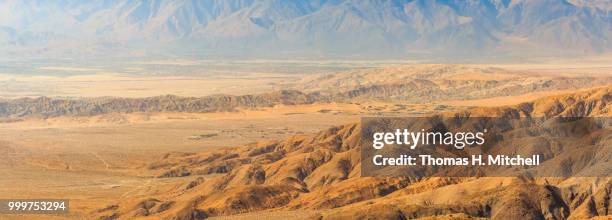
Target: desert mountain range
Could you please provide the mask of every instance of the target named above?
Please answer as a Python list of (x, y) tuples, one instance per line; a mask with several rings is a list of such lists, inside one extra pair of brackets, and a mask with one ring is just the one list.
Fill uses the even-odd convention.
[(112, 4), (105, 1), (20, 1), (2, 0), (0, 6), (0, 46), (6, 59), (36, 57), (99, 58), (100, 53), (107, 57), (126, 57), (185, 56), (239, 58), (257, 57), (262, 58), (308, 58), (337, 57), (380, 58), (407, 57), (431, 59), (464, 58), (508, 59), (528, 54), (532, 57), (543, 56), (580, 56), (611, 52), (612, 44), (608, 37), (612, 34), (611, 6), (608, 1), (558, 0), (489, 0), (483, 1), (425, 0), (375, 1), (345, 0), (298, 0), (294, 1), (262, 0), (197, 1), (187, 0), (124, 1)]
[[(200, 177), (189, 183), (178, 187), (160, 188), (150, 195), (122, 200), (94, 213), (104, 219), (152, 216), (167, 219), (194, 219), (251, 212), (280, 212), (309, 210), (310, 218), (336, 219), (357, 218), (388, 218), (397, 219), (442, 217), (451, 219), (478, 218), (509, 219), (582, 219), (609, 215), (612, 211), (609, 205), (612, 182), (608, 177), (535, 178), (527, 176), (521, 177), (471, 178), (377, 178), (360, 176), (359, 123), (333, 127), (313, 135), (298, 135), (279, 141), (264, 141), (241, 147), (198, 153), (169, 153), (143, 168), (143, 173), (161, 178), (178, 178), (195, 175)], [(473, 109), (449, 114), (456, 114), (476, 116), (505, 116), (518, 114), (524, 117), (543, 116), (550, 118), (561, 117), (590, 117), (611, 116), (612, 87), (607, 87), (569, 94), (548, 97), (512, 106)], [(593, 138), (609, 153), (610, 134), (604, 132)], [(570, 160), (586, 159), (590, 157), (576, 157)]]
[[(68, 211), (58, 214), (20, 212), (25, 210), (0, 211), (0, 219), (163, 219), (180, 220), (215, 219), (539, 219), (612, 219), (612, 62), (612, 0), (97, 0), (0, 0), (0, 199), (69, 199)], [(461, 129), (485, 132), (486, 144), (458, 149), (457, 145), (421, 142), (418, 149), (404, 148), (401, 143), (385, 143), (385, 149), (370, 148), (375, 133), (399, 126), (415, 131), (450, 134)], [(534, 166), (461, 164), (457, 165), (372, 166), (369, 157), (382, 154), (395, 158), (400, 154), (431, 154), (452, 162), (474, 155), (542, 156), (542, 165)], [(466, 131), (451, 139), (467, 139)]]

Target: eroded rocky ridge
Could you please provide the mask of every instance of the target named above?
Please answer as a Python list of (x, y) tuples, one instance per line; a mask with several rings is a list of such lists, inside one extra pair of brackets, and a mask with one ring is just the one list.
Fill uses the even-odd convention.
[[(287, 210), (313, 210), (317, 212), (315, 218), (329, 219), (382, 218), (386, 219), (431, 218), (453, 219), (476, 218), (511, 219), (581, 219), (611, 215), (610, 198), (612, 194), (612, 177), (535, 178), (529, 177), (448, 178), (377, 178), (360, 176), (360, 153), (358, 144), (360, 137), (360, 125), (356, 123), (333, 127), (313, 135), (298, 135), (279, 141), (260, 142), (241, 147), (201, 153), (170, 153), (149, 164), (142, 172), (158, 178), (172, 178), (190, 176), (199, 176), (191, 182), (164, 190), (160, 189), (145, 197), (131, 197), (93, 213), (103, 219), (142, 217), (146, 216), (167, 219), (202, 219), (208, 217), (263, 211), (273, 212)], [(531, 116), (558, 117), (609, 117), (612, 112), (612, 86), (573, 94), (553, 96), (513, 106), (489, 108), (479, 108), (451, 114), (478, 116), (521, 117)], [(592, 136), (588, 141), (596, 141), (609, 151), (612, 136)], [(589, 157), (574, 157), (584, 159)]]
[(50, 98), (46, 97), (0, 100), (0, 117), (16, 117), (39, 116), (45, 117), (64, 116), (88, 116), (111, 113), (154, 112), (221, 112), (270, 107), (281, 104), (288, 105), (310, 104), (317, 102), (343, 102), (382, 101), (420, 103), (448, 100), (465, 100), (528, 94), (538, 92), (580, 89), (612, 85), (612, 76), (604, 75), (584, 75), (562, 76), (511, 71), (497, 68), (480, 68), (457, 65), (413, 65), (409, 66), (372, 69), (310, 76), (294, 85), (287, 85), (287, 90), (251, 95), (216, 95), (201, 97), (182, 97), (170, 95), (145, 98), (119, 98), (115, 97), (79, 99)]
[(391, 101), (396, 100), (420, 103), (445, 100), (458, 100), (481, 99), (502, 96), (512, 96), (544, 91), (571, 90), (601, 86), (606, 86), (612, 83), (612, 76), (606, 75), (572, 75), (550, 74), (522, 71), (513, 71), (492, 67), (484, 68), (461, 65), (433, 64), (404, 66), (350, 71), (338, 73), (316, 75), (306, 78), (297, 84), (295, 88), (301, 91), (316, 91), (322, 94), (327, 94), (337, 99), (346, 100), (376, 100)]
[(71, 116), (88, 116), (111, 113), (154, 112), (213, 112), (234, 111), (239, 108), (257, 108), (270, 107), (280, 104), (290, 105), (301, 104), (309, 104), (319, 99), (315, 96), (302, 93), (297, 91), (285, 90), (281, 91), (255, 95), (244, 95), (240, 96), (224, 95), (216, 95), (197, 98), (195, 97), (182, 97), (170, 95), (145, 98), (116, 98), (112, 97), (104, 98), (80, 99), (66, 99), (42, 97), (36, 98), (25, 98), (10, 100), (0, 101), (0, 117), (12, 117), (41, 116), (48, 117), (68, 115)]

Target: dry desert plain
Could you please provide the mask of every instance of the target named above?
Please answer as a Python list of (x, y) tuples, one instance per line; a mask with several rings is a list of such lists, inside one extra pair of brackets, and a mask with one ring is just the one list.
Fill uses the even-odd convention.
[(70, 198), (70, 213), (63, 215), (0, 215), (0, 219), (36, 218), (41, 219), (195, 219), (208, 218), (267, 219), (420, 218), (424, 219), (507, 218), (610, 218), (611, 178), (524, 179), (518, 178), (443, 178), (405, 179), (360, 177), (355, 127), (362, 116), (416, 116), (467, 111), (476, 114), (495, 114), (529, 104), (533, 115), (610, 116), (612, 96), (612, 67), (604, 65), (532, 66), (419, 64), (307, 74), (259, 73), (228, 77), (158, 76), (149, 77), (103, 74), (99, 75), (4, 77), (0, 108), (0, 198)]

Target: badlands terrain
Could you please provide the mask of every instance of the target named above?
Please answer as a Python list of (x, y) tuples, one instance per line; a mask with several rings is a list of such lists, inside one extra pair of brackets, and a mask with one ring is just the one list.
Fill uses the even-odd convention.
[[(405, 65), (382, 68), (365, 68), (313, 74), (276, 74), (272, 77), (224, 79), (218, 90), (210, 89), (210, 81), (199, 88), (198, 83), (178, 76), (171, 80), (137, 83), (129, 82), (134, 79), (123, 75), (119, 82), (139, 86), (139, 89), (115, 92), (104, 79), (74, 80), (81, 76), (61, 78), (57, 87), (72, 90), (41, 92), (45, 97), (9, 88), (16, 83), (29, 84), (38, 89), (35, 79), (7, 83), (0, 102), (0, 176), (0, 196), (4, 198), (69, 198), (71, 211), (68, 215), (39, 216), (27, 215), (31, 218), (166, 219), (240, 218), (264, 217), (274, 219), (414, 218), (433, 219), (495, 218), (576, 219), (609, 217), (612, 180), (606, 177), (542, 178), (377, 178), (360, 176), (359, 121), (362, 116), (415, 116), (462, 113), (477, 116), (501, 116), (510, 112), (519, 112), (524, 116), (568, 116), (591, 117), (610, 116), (612, 96), (612, 69), (608, 67), (543, 68), (453, 65)], [(610, 135), (597, 138), (603, 146), (610, 146)], [(24, 216), (1, 215), (0, 219), (18, 219)]]

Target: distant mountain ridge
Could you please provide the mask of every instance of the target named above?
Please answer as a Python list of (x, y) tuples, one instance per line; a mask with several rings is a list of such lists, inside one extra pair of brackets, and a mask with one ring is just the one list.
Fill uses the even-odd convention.
[(448, 100), (471, 100), (496, 97), (521, 95), (537, 92), (574, 90), (612, 85), (612, 77), (605, 75), (556, 76), (543, 74), (525, 73), (495, 68), (478, 68), (460, 65), (410, 65), (406, 66), (349, 71), (331, 74), (317, 74), (306, 78), (294, 85), (287, 85), (288, 89), (258, 94), (240, 95), (213, 95), (201, 97), (183, 97), (170, 95), (141, 98), (104, 97), (94, 98), (80, 98), (72, 99), (43, 97), (0, 100), (0, 117), (17, 117), (40, 116), (45, 117), (68, 116), (89, 116), (113, 113), (155, 112), (228, 112), (243, 109), (257, 109), (279, 105), (294, 105), (311, 104), (317, 102), (357, 102), (370, 100), (410, 103), (423, 103)]
[(532, 56), (570, 56), (610, 52), (612, 48), (612, 8), (607, 1), (555, 0), (487, 0), (479, 1), (435, 0), (362, 1), (358, 0), (238, 0), (204, 1), (189, 0), (171, 1), (162, 0), (146, 1), (76, 1), (72, 0), (54, 1), (30, 0), (20, 1), (0, 0), (0, 46), (3, 58), (18, 56), (100, 56), (149, 56), (153, 55), (184, 56), (288, 58), (354, 57), (361, 58), (421, 57), (492, 57), (521, 56), (528, 52)]

